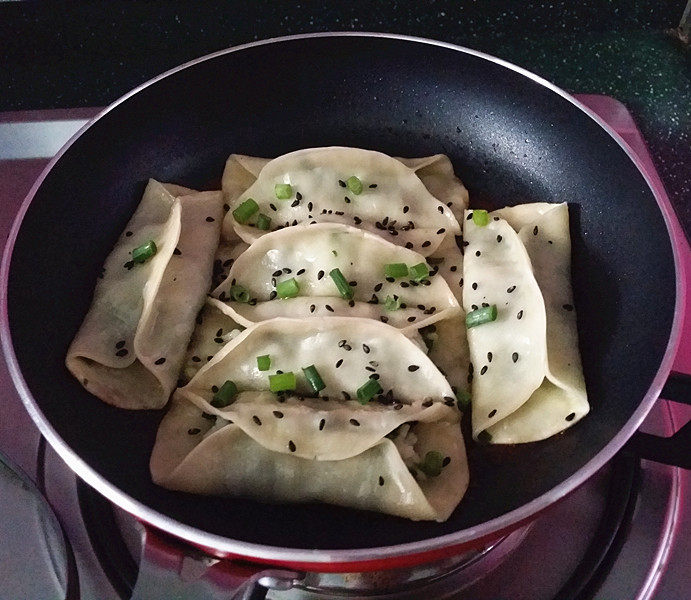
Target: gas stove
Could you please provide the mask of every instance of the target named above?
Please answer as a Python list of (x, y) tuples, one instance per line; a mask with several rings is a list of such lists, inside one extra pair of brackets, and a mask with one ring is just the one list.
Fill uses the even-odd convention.
[[(688, 597), (691, 547), (691, 476), (681, 469), (639, 459), (625, 450), (583, 485), (526, 526), (487, 547), (439, 564), (378, 573), (310, 574), (289, 590), (270, 590), (267, 598), (286, 600), (329, 598), (445, 598), (461, 600), (681, 600)], [(0, 599), (120, 600), (170, 598), (220, 599), (232, 596), (218, 576), (210, 576), (218, 561), (194, 553), (181, 557), (175, 568), (164, 568), (149, 559), (143, 543), (145, 533), (140, 523), (78, 479), (41, 436), (15, 392), (4, 362), (0, 364), (0, 533)], [(16, 210), (37, 176), (63, 143), (99, 109), (0, 113), (0, 232), (4, 243)], [(603, 96), (578, 97), (618, 131), (644, 162), (651, 180), (661, 187), (639, 132), (623, 104)], [(644, 423), (644, 432), (668, 436), (685, 423), (691, 412), (688, 407), (660, 400)], [(691, 314), (687, 314), (686, 339), (673, 368), (691, 374)]]

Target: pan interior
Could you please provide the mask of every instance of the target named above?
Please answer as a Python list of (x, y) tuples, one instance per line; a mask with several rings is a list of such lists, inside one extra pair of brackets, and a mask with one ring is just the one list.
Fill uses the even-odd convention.
[[(674, 307), (675, 279), (671, 247), (660, 211), (643, 178), (615, 141), (574, 105), (533, 80), (483, 58), (443, 47), (403, 40), (338, 36), (292, 40), (242, 49), (195, 64), (146, 87), (107, 113), (81, 136), (60, 159), (39, 188), (22, 224), (13, 254), (8, 293), (10, 328), (19, 366), (37, 405), (65, 442), (97, 472), (133, 498), (185, 524), (229, 538), (268, 545), (318, 549), (365, 548), (411, 542), (463, 530), (509, 512), (546, 493), (580, 470), (620, 431), (644, 397), (661, 363), (670, 334)], [(388, 516), (319, 505), (277, 506), (246, 500), (201, 497), (166, 491), (150, 483), (148, 460), (162, 412), (129, 412), (111, 408), (85, 392), (64, 368), (65, 351), (86, 313), (100, 267), (141, 197), (147, 177), (207, 189), (218, 185), (226, 156), (232, 152), (269, 157), (300, 148), (327, 145), (358, 146), (407, 157), (445, 152), (469, 190), (473, 206), (490, 208), (526, 202), (568, 202), (570, 206), (575, 295), (582, 355), (592, 413), (580, 423), (548, 441), (512, 447), (480, 447), (468, 441), (472, 483), (464, 500), (446, 523), (414, 523)]]

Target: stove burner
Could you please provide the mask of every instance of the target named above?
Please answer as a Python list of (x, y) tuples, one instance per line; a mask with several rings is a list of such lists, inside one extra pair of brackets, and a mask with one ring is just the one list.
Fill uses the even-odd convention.
[[(275, 599), (357, 597), (380, 598), (452, 597), (488, 575), (510, 554), (522, 544), (529, 527), (518, 530), (487, 548), (435, 563), (412, 568), (370, 573), (309, 573), (296, 588), (287, 592), (270, 592), (267, 597)], [(610, 464), (602, 515), (588, 547), (569, 579), (553, 598), (557, 600), (591, 600), (610, 570), (627, 535), (638, 495), (640, 479), (640, 461), (630, 454), (620, 453)], [(95, 553), (110, 583), (123, 600), (130, 598), (138, 575), (138, 557), (132, 556), (137, 550), (125, 541), (125, 537), (136, 538), (139, 531), (123, 531), (140, 526), (133, 517), (118, 518), (115, 507), (95, 490), (78, 480), (77, 493), (83, 520)]]

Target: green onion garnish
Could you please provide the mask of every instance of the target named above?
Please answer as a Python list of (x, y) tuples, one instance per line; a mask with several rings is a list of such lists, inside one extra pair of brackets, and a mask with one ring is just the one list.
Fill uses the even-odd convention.
[(315, 393), (320, 391), (326, 387), (326, 386), (317, 370), (313, 364), (307, 367), (302, 369), (305, 376)]
[(409, 269), (410, 278), (414, 281), (421, 281), (429, 275), (429, 269), (426, 263), (423, 262), (413, 266)]
[(257, 212), (259, 208), (257, 203), (251, 198), (249, 198), (241, 203), (238, 207), (234, 209), (232, 213), (234, 218), (237, 222), (241, 224), (245, 224), (253, 214)]
[(280, 282), (276, 286), (276, 292), (279, 298), (290, 298), (298, 296), (299, 291), (299, 286), (295, 278), (290, 278), (290, 279)]
[(277, 392), (295, 390), (296, 386), (296, 379), (293, 371), (284, 373), (269, 375), (269, 386), (271, 392)]
[(269, 355), (263, 355), (257, 357), (257, 365), (259, 371), (265, 371), (269, 370), (271, 364), (271, 360)]
[(497, 309), (496, 305), (491, 305), (491, 306), (479, 308), (470, 312), (466, 316), (466, 327), (469, 328), (491, 322), (496, 320), (497, 316)]
[(394, 298), (388, 295), (387, 296), (384, 303), (386, 311), (395, 311), (400, 309), (401, 302), (399, 297)]
[(460, 411), (464, 412), (470, 407), (471, 395), (467, 391), (461, 390), (457, 394), (457, 405)]
[(368, 379), (366, 383), (360, 387), (357, 391), (357, 398), (361, 404), (367, 404), (375, 395), (379, 394), (383, 391), (377, 379)]
[(274, 187), (276, 197), (283, 200), (291, 198), (293, 194), (292, 187), (290, 184), (280, 183), (275, 185), (275, 189)]
[(258, 229), (263, 231), (269, 230), (271, 222), (271, 218), (264, 214), (260, 213), (257, 218), (256, 224)]
[(486, 210), (477, 209), (472, 212), (472, 217), (474, 224), (480, 227), (486, 226), (489, 222), (489, 218), (488, 213)]
[(215, 393), (210, 403), (213, 406), (217, 408), (222, 408), (231, 404), (234, 397), (237, 394), (238, 390), (234, 382), (230, 380), (226, 380), (219, 390)]
[(336, 269), (331, 270), (329, 274), (334, 282), (341, 296), (345, 299), (349, 300), (353, 298), (354, 293), (348, 282), (342, 273), (339, 268), (334, 268)]
[(358, 195), (363, 191), (363, 185), (359, 178), (353, 175), (346, 180), (346, 186), (353, 194)]
[(156, 243), (152, 240), (149, 240), (144, 244), (135, 248), (132, 252), (132, 261), (135, 263), (143, 263), (147, 260), (155, 255), (157, 251)]
[(440, 475), (442, 471), (444, 458), (440, 452), (436, 451), (430, 451), (425, 454), (424, 462), (417, 464), (418, 468), (426, 475), (430, 477), (435, 477)]
[(404, 263), (391, 263), (385, 265), (385, 276), (397, 278), (404, 277), (408, 276), (408, 266)]
[(250, 294), (248, 290), (242, 286), (237, 284), (230, 287), (230, 295), (232, 300), (245, 303), (249, 302), (250, 298)]

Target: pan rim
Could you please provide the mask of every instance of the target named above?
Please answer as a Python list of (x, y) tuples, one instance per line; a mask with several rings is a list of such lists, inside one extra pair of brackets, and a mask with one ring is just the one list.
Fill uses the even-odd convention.
[[(375, 561), (414, 554), (423, 554), (483, 538), (532, 518), (536, 514), (559, 500), (589, 478), (616, 454), (640, 425), (658, 398), (672, 365), (680, 339), (686, 290), (682, 274), (680, 251), (677, 240), (682, 234), (672, 207), (663, 188), (658, 188), (644, 170), (642, 162), (621, 137), (595, 113), (561, 88), (524, 68), (482, 52), (451, 43), (420, 37), (381, 32), (340, 32), (336, 31), (299, 34), (265, 39), (227, 48), (189, 61), (164, 72), (134, 88), (113, 102), (75, 133), (46, 166), (23, 201), (11, 227), (3, 254), (0, 270), (0, 338), (5, 359), (16, 390), (35, 424), (58, 454), (79, 477), (121, 508), (143, 521), (194, 545), (211, 548), (222, 553), (259, 560), (295, 564), (304, 563), (345, 563)], [(217, 57), (259, 46), (316, 38), (333, 37), (381, 38), (435, 46), (471, 55), (511, 70), (550, 90), (569, 102), (596, 122), (622, 149), (638, 170), (652, 193), (662, 214), (672, 248), (676, 278), (675, 307), (669, 340), (662, 361), (648, 390), (623, 428), (589, 461), (574, 474), (532, 501), (493, 519), (459, 531), (414, 542), (378, 547), (350, 549), (309, 549), (272, 546), (232, 539), (205, 531), (173, 519), (125, 493), (90, 466), (64, 441), (42, 413), (22, 375), (14, 350), (9, 325), (7, 294), (11, 260), (15, 243), (25, 215), (37, 191), (54, 166), (77, 139), (98, 120), (142, 90), (184, 69)]]

